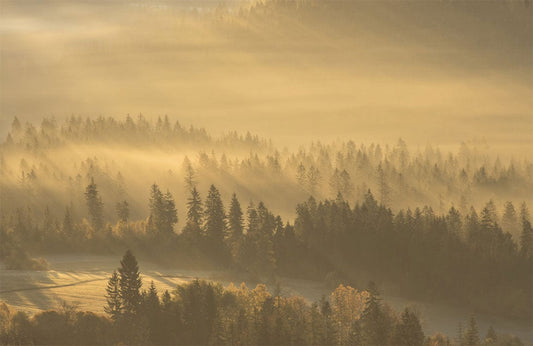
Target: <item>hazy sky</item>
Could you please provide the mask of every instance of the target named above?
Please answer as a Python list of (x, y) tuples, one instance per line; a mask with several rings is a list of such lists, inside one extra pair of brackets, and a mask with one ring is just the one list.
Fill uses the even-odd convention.
[(143, 2), (95, 1), (72, 4), (65, 1), (0, 1), (0, 135), (4, 136), (14, 115), (24, 119), (39, 119), (44, 116), (99, 115), (122, 117), (142, 113), (148, 117), (167, 115), (184, 123), (206, 127), (215, 133), (234, 129), (249, 130), (288, 145), (316, 139), (352, 138), (362, 141), (395, 141), (399, 136), (416, 145), (429, 143), (454, 146), (464, 140), (483, 138), (502, 150), (528, 150), (533, 144), (533, 6), (526, 7), (523, 2), (359, 2), (348, 31), (322, 30), (336, 18), (321, 18), (326, 25), (319, 28), (292, 25), (297, 34), (245, 24), (254, 35), (240, 35), (239, 28), (230, 31), (211, 23), (212, 16), (194, 14), (191, 9), (197, 4), (213, 8), (219, 2), (193, 1), (149, 1)]

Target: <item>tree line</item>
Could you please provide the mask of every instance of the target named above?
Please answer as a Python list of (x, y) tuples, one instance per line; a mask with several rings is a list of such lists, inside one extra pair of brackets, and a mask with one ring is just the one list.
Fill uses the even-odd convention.
[(275, 215), (261, 202), (243, 208), (236, 194), (232, 195), (227, 211), (218, 188), (211, 184), (204, 201), (191, 174), (188, 180), (189, 194), (184, 224), (180, 230), (174, 228), (179, 219), (173, 195), (154, 184), (150, 187), (149, 216), (144, 220), (130, 222), (127, 200), (116, 204), (117, 224), (105, 223), (102, 212), (104, 207), (94, 180), (86, 188), (85, 197), (89, 218), (76, 222), (67, 206), (62, 222), (52, 218), (46, 211), (42, 223), (36, 223), (22, 210), (2, 219), (0, 230), (4, 242), (0, 249), (1, 258), (15, 270), (33, 262), (23, 252), (62, 252), (75, 250), (114, 253), (125, 246), (147, 252), (161, 261), (186, 265), (202, 265), (244, 273), (258, 280), (274, 280), (276, 276), (293, 276), (326, 281), (332, 285), (347, 281), (357, 287), (362, 282), (372, 280), (385, 284), (393, 293), (425, 299), (466, 304), (480, 311), (521, 319), (530, 319), (533, 308), (530, 274), (533, 269), (533, 233), (527, 206), (523, 204), (517, 216), (522, 226), (519, 241), (515, 241), (499, 224), (493, 203), (489, 201), (479, 214), (473, 207), (465, 216), (453, 207), (444, 215), (435, 214), (430, 207), (402, 210), (395, 214), (368, 191), (363, 201), (352, 206), (339, 194), (335, 200), (316, 201), (313, 197), (297, 206), (295, 219), (292, 224)]
[(5, 303), (0, 304), (0, 343), (4, 345), (20, 344), (29, 345), (89, 345), (112, 344), (145, 345), (392, 345), (400, 346), (445, 345), (477, 346), (488, 345), (523, 345), (518, 338), (503, 334), (497, 334), (491, 326), (485, 337), (481, 336), (475, 317), (471, 318), (466, 328), (460, 327), (455, 338), (451, 339), (440, 332), (427, 337), (422, 329), (419, 315), (410, 308), (405, 308), (400, 315), (384, 302), (376, 285), (371, 281), (366, 290), (359, 291), (349, 286), (340, 285), (328, 296), (309, 304), (301, 296), (283, 296), (279, 288), (271, 294), (264, 284), (259, 284), (253, 289), (249, 289), (244, 283), (237, 287), (232, 284), (224, 288), (220, 283), (208, 282), (198, 279), (177, 286), (175, 290), (160, 293), (152, 281), (148, 289), (143, 289), (142, 279), (136, 257), (128, 250), (124, 255), (117, 270), (113, 272), (107, 283), (105, 312), (106, 316), (77, 310), (74, 306), (63, 304), (59, 309), (37, 313), (30, 318), (25, 313), (12, 311)]
[[(376, 200), (394, 210), (424, 204), (443, 214), (452, 204), (463, 213), (467, 213), (470, 205), (480, 206), (486, 199), (497, 197), (500, 205), (509, 200), (530, 200), (533, 189), (533, 163), (526, 159), (506, 159), (497, 157), (486, 148), (487, 144), (463, 143), (456, 153), (447, 153), (430, 146), (414, 153), (401, 138), (394, 146), (373, 143), (357, 145), (352, 141), (327, 144), (316, 142), (308, 147), (293, 151), (279, 150), (266, 141), (250, 134), (240, 135), (233, 133), (215, 139), (204, 130), (185, 129), (178, 123), (172, 126), (168, 117), (153, 123), (140, 116), (137, 121), (128, 116), (124, 121), (108, 118), (86, 118), (72, 117), (59, 124), (52, 119), (44, 119), (39, 128), (28, 122), (24, 126), (15, 118), (9, 136), (0, 147), (0, 171), (5, 209), (10, 210), (27, 205), (38, 207), (48, 206), (57, 213), (57, 206), (71, 200), (76, 208), (86, 186), (93, 177), (105, 190), (105, 198), (117, 201), (129, 198), (132, 215), (139, 217), (142, 212), (135, 187), (129, 184), (134, 176), (122, 172), (112, 160), (96, 156), (83, 158), (78, 162), (57, 162), (53, 156), (54, 149), (61, 148), (66, 150), (73, 145), (99, 144), (105, 146), (122, 142), (148, 152), (152, 149), (164, 150), (193, 150), (196, 155), (179, 162), (170, 162), (167, 167), (154, 167), (168, 173), (161, 176), (174, 191), (180, 187), (187, 168), (191, 166), (203, 182), (214, 181), (228, 192), (242, 190), (278, 206), (285, 200), (293, 202), (282, 208), (288, 208), (310, 195), (318, 199), (333, 198), (340, 192), (351, 203), (363, 199), (368, 189), (374, 191)], [(259, 186), (275, 184), (285, 186), (267, 199), (265, 191)], [(505, 230), (517, 236), (517, 227), (501, 223)], [(125, 169), (138, 163), (134, 158), (125, 161)], [(150, 183), (148, 176), (144, 183)]]

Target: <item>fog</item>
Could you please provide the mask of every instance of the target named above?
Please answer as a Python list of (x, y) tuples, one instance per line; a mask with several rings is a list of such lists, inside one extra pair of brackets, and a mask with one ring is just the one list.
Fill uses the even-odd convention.
[(294, 147), (312, 140), (355, 139), (362, 142), (394, 143), (399, 136), (413, 145), (435, 144), (456, 147), (463, 141), (484, 138), (500, 153), (527, 153), (533, 143), (533, 102), (532, 7), (522, 2), (338, 2), (336, 6), (348, 8), (343, 15), (333, 9), (319, 10), (302, 19), (288, 6), (256, 12), (248, 17), (240, 7), (249, 8), (251, 3), (144, 1), (95, 1), (72, 4), (67, 2), (3, 1), (1, 7), (0, 135), (5, 136), (9, 122), (17, 115), (22, 121), (53, 115), (60, 119), (68, 115), (107, 116), (144, 115), (151, 119), (167, 114), (184, 122), (204, 127), (215, 134), (232, 129), (257, 133), (285, 146)]
[[(533, 318), (533, 233), (529, 208), (533, 203), (533, 9), (529, 1), (497, 1), (237, 0), (231, 1), (169, 0), (25, 1), (0, 0), (0, 280), (13, 284), (0, 293), (0, 344), (43, 342), (33, 331), (57, 312), (36, 313), (32, 318), (11, 311), (2, 301), (14, 294), (16, 308), (46, 309), (56, 299), (73, 299), (82, 289), (58, 291), (56, 296), (41, 293), (41, 288), (60, 288), (91, 282), (84, 309), (100, 311), (105, 300), (107, 316), (86, 316), (102, 323), (104, 344), (207, 344), (235, 334), (233, 321), (250, 321), (233, 344), (398, 344), (423, 345), (425, 332), (444, 331), (452, 344), (495, 344), (493, 336), (482, 339), (473, 316), (452, 341), (452, 327), (475, 312), (483, 329), (495, 322), (502, 345), (517, 332), (530, 341), (529, 325)], [(272, 296), (260, 285), (251, 294), (198, 281), (186, 283), (147, 273), (159, 285), (142, 292), (134, 253), (157, 266), (194, 271), (196, 277), (212, 271), (215, 279), (268, 283), (270, 287), (291, 286), (288, 280), (335, 290), (329, 299), (307, 306), (303, 298)], [(118, 273), (110, 277), (105, 294), (103, 282), (111, 269), (90, 261), (91, 256), (119, 256), (126, 250)], [(89, 333), (87, 326), (78, 328), (83, 312), (66, 325), (52, 328), (55, 340), (78, 341), (64, 330)], [(415, 302), (424, 316), (406, 309), (401, 315), (386, 305)], [(305, 329), (304, 338), (275, 342), (267, 335), (296, 334)], [(62, 256), (72, 272), (59, 273), (53, 256)], [(57, 314), (72, 317), (75, 309), (64, 303)], [(189, 313), (209, 317), (211, 325), (187, 317)], [(417, 342), (400, 342), (406, 328)], [(445, 337), (435, 333), (426, 343), (437, 344)], [(163, 295), (161, 289), (175, 287), (178, 282), (184, 285)], [(355, 305), (358, 312), (335, 313)], [(36, 294), (20, 300), (27, 289)], [(40, 287), (43, 278), (54, 286)], [(298, 328), (290, 323), (304, 321)]]

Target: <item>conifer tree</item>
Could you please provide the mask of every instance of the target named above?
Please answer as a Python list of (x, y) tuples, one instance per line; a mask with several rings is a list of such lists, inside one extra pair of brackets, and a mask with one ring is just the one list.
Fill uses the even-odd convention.
[(424, 342), (424, 334), (421, 327), (419, 320), (415, 313), (406, 308), (402, 314), (399, 323), (395, 326), (394, 334), (392, 340), (392, 344), (400, 346), (422, 346)]
[(173, 234), (173, 225), (178, 222), (177, 212), (172, 194), (168, 191), (164, 194), (162, 193), (157, 184), (154, 183), (151, 188), (151, 194), (149, 202), (151, 221), (153, 225), (156, 235), (168, 235)]
[(65, 237), (71, 241), (74, 236), (74, 232), (75, 232), (74, 226), (74, 222), (72, 217), (71, 208), (67, 206), (65, 210), (65, 213), (62, 225), (62, 232)]
[(216, 253), (216, 255), (224, 257), (226, 255), (224, 239), (225, 238), (226, 224), (224, 208), (219, 191), (211, 184), (205, 204), (205, 227), (206, 239), (208, 247)]
[(387, 329), (384, 313), (382, 309), (381, 300), (378, 289), (373, 282), (371, 282), (368, 289), (369, 293), (365, 308), (362, 314), (361, 319), (365, 342), (369, 345), (387, 345), (389, 331)]
[(497, 341), (497, 335), (495, 329), (491, 326), (490, 326), (487, 332), (485, 339), (484, 344), (488, 346), (495, 345), (496, 345)]
[(203, 211), (202, 201), (201, 200), (200, 195), (195, 186), (191, 190), (191, 195), (188, 199), (187, 204), (188, 209), (187, 212), (187, 221), (199, 225), (202, 223)]
[(119, 277), (117, 271), (115, 270), (109, 280), (106, 289), (106, 298), (107, 304), (104, 308), (105, 312), (110, 315), (111, 319), (115, 321), (118, 320), (122, 312), (122, 299), (120, 295), (119, 288)]
[(136, 315), (142, 300), (140, 291), (142, 284), (137, 261), (135, 257), (128, 249), (120, 262), (121, 266), (118, 270), (119, 276), (119, 293), (122, 303), (123, 314), (127, 317), (131, 317)]
[(128, 202), (125, 200), (117, 203), (116, 207), (117, 215), (119, 219), (119, 221), (123, 223), (127, 223), (129, 218), (130, 211), (129, 210), (129, 206)]
[(188, 199), (187, 204), (187, 217), (186, 223), (182, 231), (182, 235), (190, 244), (195, 245), (199, 245), (201, 240), (203, 236), (202, 224), (203, 216), (203, 208), (201, 199), (198, 191), (196, 187), (192, 187), (191, 191), (191, 195)]
[(154, 231), (158, 233), (162, 232), (165, 223), (164, 216), (165, 205), (164, 204), (163, 195), (158, 186), (155, 182), (151, 187), (150, 197), (149, 201), (150, 215), (155, 229)]
[(164, 228), (167, 234), (173, 234), (173, 225), (178, 222), (177, 210), (175, 204), (172, 194), (168, 190), (163, 197), (164, 201)]
[(475, 346), (480, 345), (480, 340), (479, 333), (477, 325), (477, 323), (473, 315), (470, 319), (468, 327), (465, 332), (464, 336), (464, 340), (465, 346)]
[(234, 257), (237, 255), (238, 249), (239, 244), (243, 236), (243, 213), (239, 202), (235, 193), (232, 196), (232, 198), (228, 215), (228, 243), (230, 247), (232, 254)]
[(103, 204), (98, 192), (97, 187), (94, 181), (94, 178), (91, 178), (91, 183), (87, 186), (85, 194), (86, 200), (87, 205), (90, 217), (91, 225), (95, 230), (99, 230), (103, 228)]
[(527, 257), (533, 257), (533, 231), (532, 226), (529, 220), (523, 218), (522, 225), (522, 231), (520, 237), (520, 252), (522, 256)]

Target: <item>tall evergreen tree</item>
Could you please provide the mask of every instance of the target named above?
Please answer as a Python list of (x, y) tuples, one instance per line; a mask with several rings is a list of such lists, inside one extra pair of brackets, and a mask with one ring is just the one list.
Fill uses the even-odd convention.
[(203, 216), (203, 207), (199, 192), (196, 187), (192, 187), (190, 196), (187, 202), (187, 212), (186, 223), (182, 231), (182, 236), (192, 245), (199, 245), (203, 236), (202, 224)]
[(472, 316), (469, 321), (469, 325), (464, 334), (464, 340), (465, 346), (476, 346), (480, 345), (480, 341), (479, 332), (475, 318)]
[(119, 277), (117, 271), (115, 270), (109, 280), (106, 289), (106, 298), (107, 304), (104, 308), (104, 311), (110, 316), (112, 320), (118, 320), (122, 312), (122, 299), (120, 295), (119, 282)]
[(173, 197), (171, 193), (167, 189), (167, 191), (163, 197), (164, 205), (164, 217), (165, 231), (169, 234), (173, 234), (173, 227), (178, 221), (177, 211)]
[(62, 225), (62, 232), (65, 238), (70, 239), (68, 240), (73, 240), (73, 239), (75, 235), (75, 228), (71, 210), (71, 208), (67, 206), (65, 210), (65, 213)]
[(237, 254), (239, 245), (242, 239), (243, 235), (243, 213), (239, 202), (235, 193), (232, 196), (232, 198), (228, 215), (228, 243), (230, 247), (233, 256), (235, 257)]
[(203, 208), (201, 198), (199, 193), (195, 186), (191, 190), (191, 195), (188, 199), (187, 204), (187, 221), (200, 225), (202, 224)]
[(92, 227), (96, 230), (99, 230), (103, 228), (103, 203), (100, 196), (96, 185), (93, 178), (91, 178), (91, 182), (86, 188), (85, 195), (91, 223)]
[(522, 225), (522, 231), (520, 237), (520, 252), (522, 256), (527, 257), (533, 257), (533, 231), (532, 226), (529, 220), (523, 218)]
[(194, 169), (191, 164), (190, 160), (186, 156), (182, 164), (185, 177), (184, 179), (186, 187), (189, 191), (192, 191), (192, 189), (196, 188), (197, 182), (196, 177), (196, 173)]
[(421, 326), (418, 318), (415, 313), (406, 308), (402, 314), (399, 323), (396, 325), (392, 339), (392, 344), (399, 346), (422, 346), (424, 342), (425, 337)]
[(151, 220), (155, 229), (154, 232), (158, 233), (162, 231), (164, 227), (165, 223), (165, 219), (164, 214), (165, 206), (162, 192), (161, 191), (155, 182), (151, 187), (149, 205)]
[(151, 195), (149, 201), (151, 223), (153, 224), (155, 235), (169, 235), (173, 234), (173, 225), (178, 222), (177, 212), (172, 194), (168, 191), (164, 194), (162, 193), (157, 184), (154, 183), (151, 188)]
[(381, 303), (381, 298), (379, 297), (379, 293), (376, 286), (371, 282), (368, 289), (369, 293), (365, 308), (361, 316), (361, 319), (365, 343), (369, 345), (384, 345), (388, 344), (388, 339), (389, 333)]
[(223, 205), (220, 194), (214, 185), (211, 185), (205, 203), (205, 227), (207, 246), (219, 256), (225, 256), (225, 245), (224, 241), (226, 228), (226, 218)]
[(130, 250), (127, 250), (120, 262), (121, 266), (118, 270), (119, 276), (119, 293), (122, 303), (123, 314), (127, 317), (131, 317), (136, 315), (139, 309), (142, 299), (140, 290), (142, 285), (142, 281), (140, 275), (137, 260)]
[(124, 201), (118, 202), (116, 206), (117, 215), (119, 219), (119, 221), (123, 223), (127, 223), (128, 222), (130, 213), (129, 206), (128, 202), (125, 199)]

